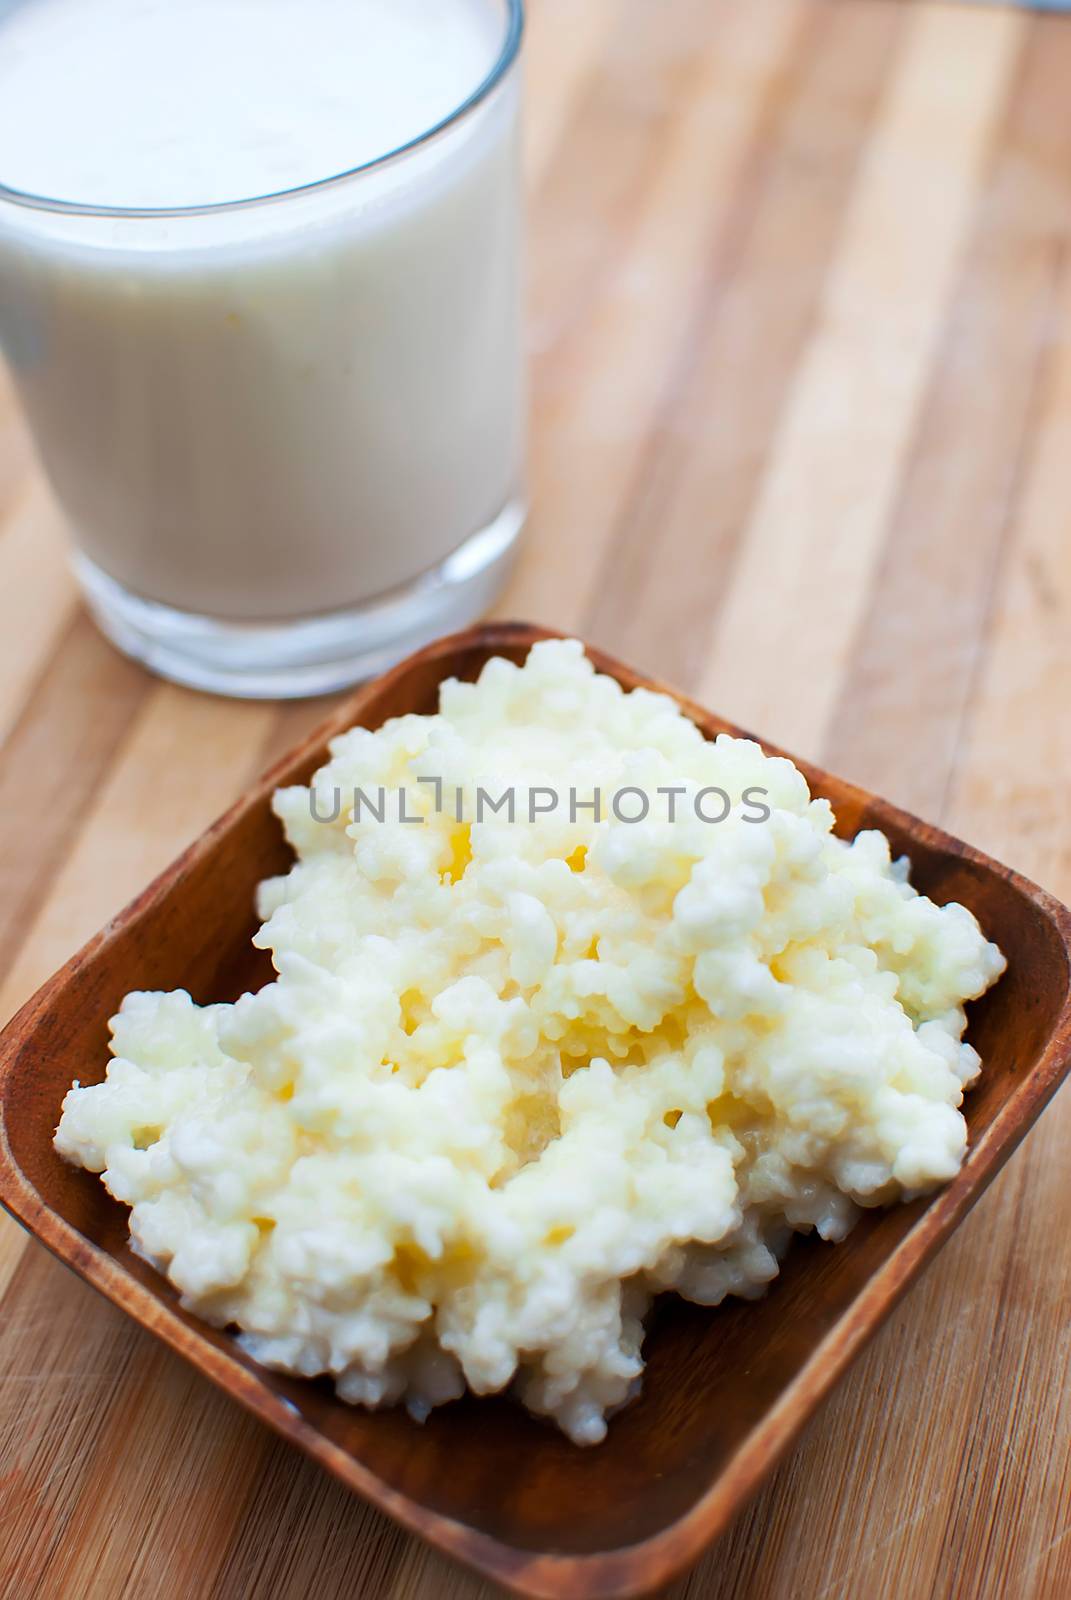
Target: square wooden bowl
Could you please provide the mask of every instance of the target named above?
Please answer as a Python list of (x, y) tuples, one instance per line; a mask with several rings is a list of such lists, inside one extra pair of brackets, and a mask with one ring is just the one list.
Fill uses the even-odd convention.
[[(227, 1334), (205, 1327), (179, 1307), (175, 1290), (127, 1248), (127, 1209), (110, 1200), (97, 1178), (63, 1163), (51, 1145), (62, 1098), (72, 1080), (99, 1081), (108, 1059), (107, 1023), (128, 989), (188, 988), (199, 1003), (231, 999), (269, 977), (267, 960), (252, 949), (255, 885), (288, 866), (289, 854), (268, 803), (276, 785), (305, 781), (323, 760), (327, 738), (356, 723), (374, 727), (398, 713), (433, 711), (439, 682), (452, 674), (470, 680), (495, 653), (519, 660), (546, 630), (504, 623), (479, 627), (430, 647), (355, 695), (314, 737), (285, 759), (78, 954), (25, 1006), (0, 1037), (0, 1200), (50, 1250), (234, 1398), (407, 1528), (520, 1594), (558, 1599), (643, 1595), (680, 1574), (731, 1521), (928, 1259), (957, 1225), (1050, 1099), (1067, 1069), (1071, 1051), (1070, 914), (1047, 893), (946, 834), (823, 771), (800, 764), (814, 791), (832, 801), (842, 835), (877, 826), (912, 860), (913, 882), (937, 901), (959, 900), (971, 908), (1008, 957), (1008, 973), (970, 1013), (969, 1036), (983, 1056), (983, 1075), (965, 1103), (971, 1150), (956, 1180), (926, 1200), (866, 1214), (846, 1242), (833, 1248), (811, 1237), (794, 1242), (779, 1278), (762, 1301), (707, 1310), (664, 1296), (650, 1322), (643, 1396), (613, 1420), (606, 1443), (583, 1451), (507, 1398), (457, 1401), (419, 1427), (400, 1408), (373, 1413), (341, 1404), (328, 1383), (293, 1379), (256, 1367)], [(679, 696), (673, 696), (705, 732), (738, 731)], [(593, 661), (628, 687), (649, 681), (592, 649)]]

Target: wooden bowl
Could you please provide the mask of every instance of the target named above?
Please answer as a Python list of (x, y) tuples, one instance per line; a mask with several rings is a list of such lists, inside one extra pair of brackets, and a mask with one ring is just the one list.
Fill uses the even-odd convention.
[[(268, 977), (267, 959), (252, 950), (254, 886), (290, 860), (268, 798), (278, 784), (305, 781), (323, 759), (327, 738), (356, 723), (374, 727), (397, 713), (433, 711), (439, 682), (449, 674), (471, 679), (494, 653), (520, 660), (544, 630), (515, 623), (479, 627), (428, 648), (355, 695), (317, 734), (284, 760), (43, 987), (0, 1036), (0, 1201), (62, 1260), (247, 1408), (408, 1529), (522, 1595), (546, 1597), (636, 1596), (672, 1580), (723, 1531), (923, 1266), (965, 1214), (1047, 1103), (1067, 1070), (1071, 1046), (1070, 913), (1045, 892), (944, 833), (828, 774), (800, 763), (814, 791), (832, 801), (842, 835), (877, 826), (912, 860), (913, 882), (935, 900), (966, 903), (1008, 956), (1008, 973), (972, 1010), (968, 1034), (983, 1056), (983, 1075), (965, 1102), (971, 1150), (957, 1179), (928, 1199), (866, 1215), (843, 1245), (800, 1238), (764, 1300), (706, 1310), (663, 1296), (650, 1322), (643, 1395), (612, 1421), (606, 1443), (583, 1451), (507, 1398), (460, 1400), (418, 1426), (400, 1408), (373, 1413), (341, 1404), (328, 1383), (296, 1380), (256, 1367), (226, 1333), (209, 1329), (180, 1309), (174, 1289), (127, 1248), (127, 1209), (110, 1200), (97, 1178), (63, 1163), (51, 1145), (62, 1098), (72, 1080), (98, 1081), (107, 1063), (107, 1022), (128, 990), (187, 987), (199, 1003), (230, 999)], [(592, 649), (593, 661), (628, 687), (651, 682)], [(738, 731), (679, 696), (673, 696), (705, 732)]]

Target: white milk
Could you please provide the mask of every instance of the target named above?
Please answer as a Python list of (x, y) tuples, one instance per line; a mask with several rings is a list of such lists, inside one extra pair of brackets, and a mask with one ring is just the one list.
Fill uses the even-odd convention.
[[(176, 216), (72, 214), (0, 197), (0, 331), (46, 466), (84, 555), (133, 595), (206, 616), (239, 620), (293, 619), (362, 604), (423, 575), (516, 504), (522, 471), (523, 425), (518, 278), (517, 84), (513, 73), (445, 133), (371, 172), (257, 204)], [(507, 6), (489, 0), (0, 0), (0, 185), (91, 208), (198, 207), (248, 200), (347, 173), (425, 135), (477, 91), (493, 70), (506, 36)]]

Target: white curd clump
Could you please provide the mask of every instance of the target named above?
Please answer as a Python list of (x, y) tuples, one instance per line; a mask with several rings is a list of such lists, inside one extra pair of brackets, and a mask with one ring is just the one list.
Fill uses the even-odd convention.
[[(665, 1288), (704, 1304), (763, 1292), (793, 1229), (843, 1239), (857, 1213), (950, 1180), (965, 1155), (961, 1096), (980, 1066), (963, 1033), (965, 1003), (996, 980), (1005, 962), (962, 905), (939, 906), (915, 892), (880, 832), (837, 840), (831, 811), (789, 761), (728, 735), (708, 743), (669, 698), (597, 675), (575, 641), (536, 644), (523, 668), (492, 659), (475, 684), (444, 683), (439, 711), (341, 735), (313, 787), (280, 790), (274, 804), (299, 859), (288, 875), (261, 886), (259, 944), (272, 952), (278, 978), (232, 1005), (196, 1006), (185, 992), (129, 994), (113, 1023), (113, 1055), (104, 1082), (67, 1093), (55, 1145), (129, 1206), (133, 1247), (175, 1283), (186, 1305), (215, 1325), (237, 1325), (242, 1346), (262, 1364), (305, 1375), (331, 1374), (343, 1399), (372, 1405), (403, 1399), (417, 1416), (469, 1389), (488, 1394), (512, 1383), (523, 1402), (586, 1445), (604, 1437), (607, 1415), (639, 1386), (644, 1309)], [(607, 802), (620, 790), (678, 790), (672, 823), (664, 797), (644, 822), (621, 822)], [(474, 812), (475, 787), (517, 793), (516, 815)], [(734, 800), (724, 822), (702, 821), (694, 797), (716, 787)], [(556, 791), (561, 804), (528, 823), (528, 786)], [(602, 816), (568, 802), (602, 792)]]

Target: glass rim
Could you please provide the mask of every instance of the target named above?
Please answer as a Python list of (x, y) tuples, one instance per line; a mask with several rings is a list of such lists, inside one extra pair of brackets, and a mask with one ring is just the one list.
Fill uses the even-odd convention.
[(224, 214), (262, 206), (294, 197), (322, 192), (361, 175), (384, 169), (440, 138), (476, 110), (504, 80), (519, 55), (525, 24), (525, 0), (506, 0), (507, 18), (505, 33), (497, 56), (485, 76), (462, 102), (432, 126), (406, 142), (370, 160), (325, 177), (255, 195), (199, 204), (164, 207), (138, 207), (106, 205), (47, 197), (0, 183), (0, 202), (6, 201), (28, 209), (78, 217), (152, 219)]

